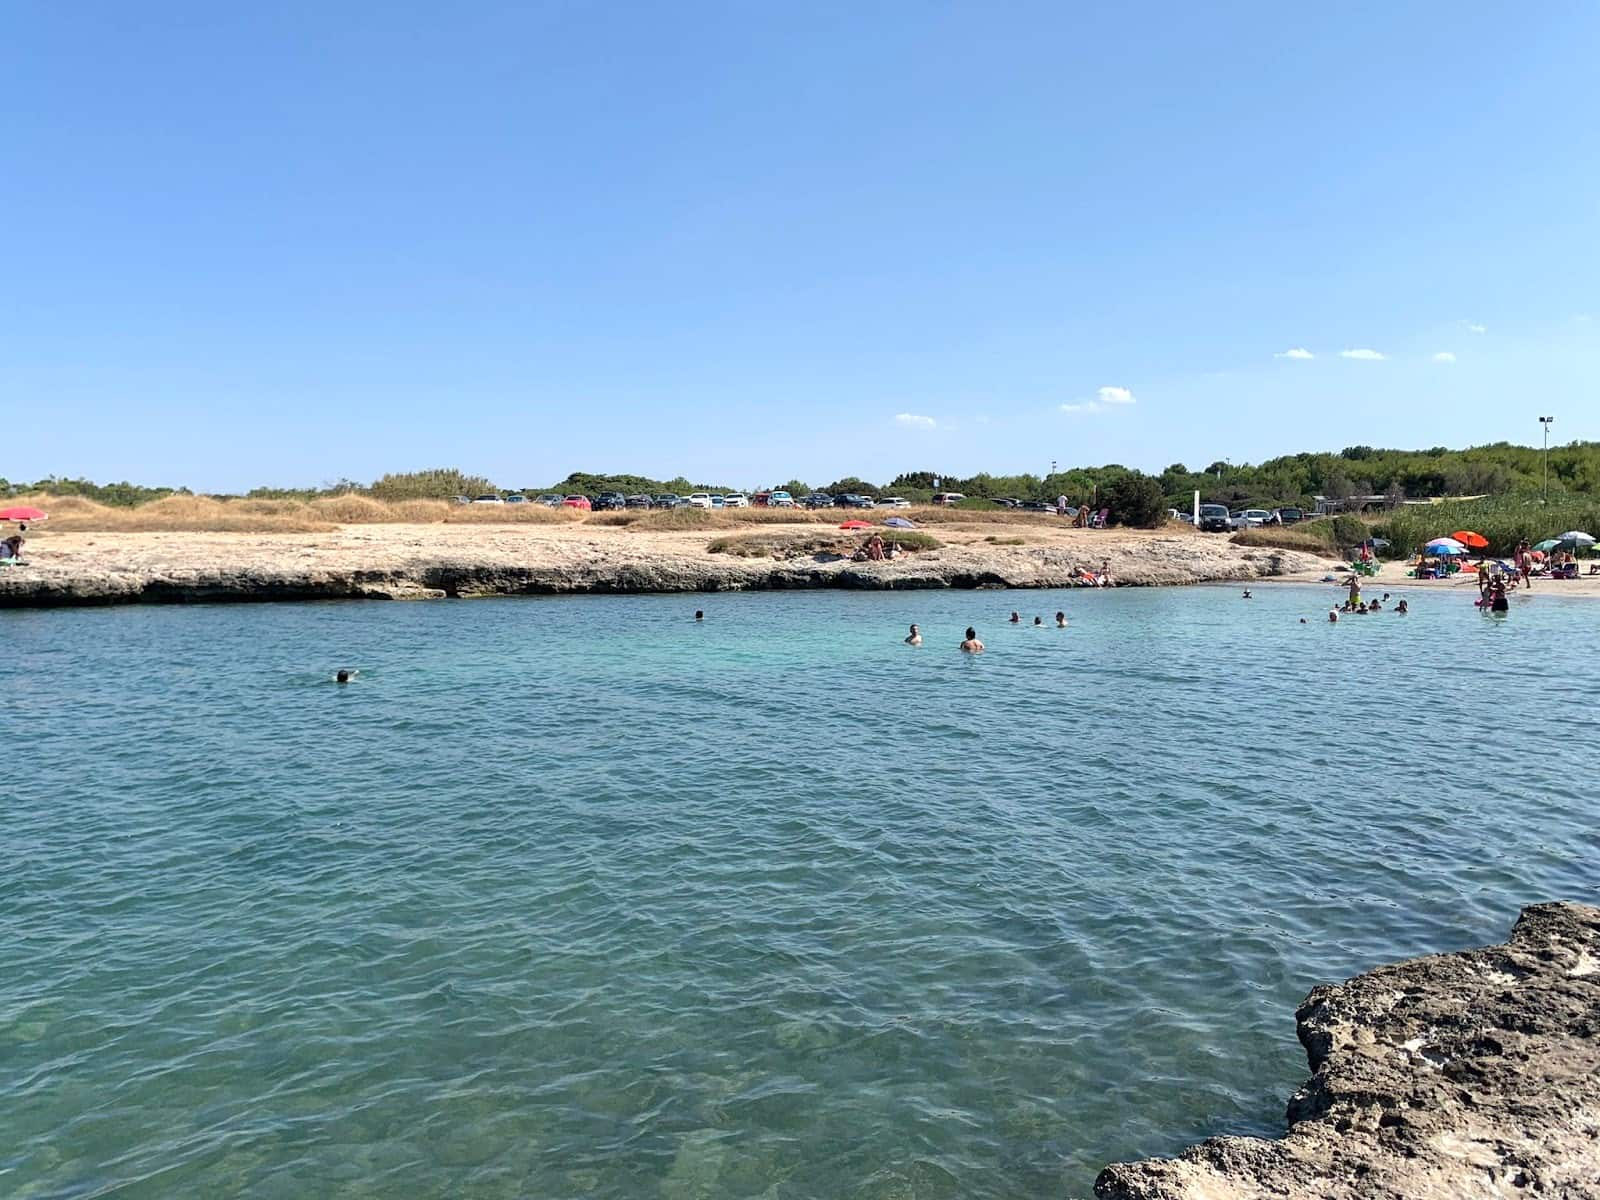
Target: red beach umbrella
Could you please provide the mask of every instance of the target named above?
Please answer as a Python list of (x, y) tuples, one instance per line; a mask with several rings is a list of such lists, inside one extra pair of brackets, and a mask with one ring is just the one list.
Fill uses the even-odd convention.
[(14, 521), (18, 522), (39, 521), (47, 519), (47, 514), (36, 508), (24, 506), (0, 509), (0, 522), (7, 522)]
[(1449, 535), (1470, 549), (1482, 550), (1487, 548), (1489, 544), (1487, 538), (1477, 532), (1466, 530), (1459, 530)]
[(868, 522), (861, 520), (851, 520), (843, 523), (838, 527), (842, 530), (857, 530), (868, 529), (872, 527)]

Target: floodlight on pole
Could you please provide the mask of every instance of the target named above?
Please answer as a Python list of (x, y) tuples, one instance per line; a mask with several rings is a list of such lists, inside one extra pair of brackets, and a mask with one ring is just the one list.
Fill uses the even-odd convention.
[(1548, 504), (1548, 441), (1550, 427), (1555, 418), (1551, 416), (1540, 416), (1539, 420), (1542, 426), (1544, 438), (1543, 467), (1542, 503)]

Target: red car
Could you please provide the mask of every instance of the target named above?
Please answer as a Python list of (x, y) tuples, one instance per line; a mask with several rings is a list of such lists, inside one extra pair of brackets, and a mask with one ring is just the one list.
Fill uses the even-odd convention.
[(592, 507), (591, 501), (586, 495), (568, 495), (561, 503), (562, 507), (578, 509), (584, 511), (590, 511)]

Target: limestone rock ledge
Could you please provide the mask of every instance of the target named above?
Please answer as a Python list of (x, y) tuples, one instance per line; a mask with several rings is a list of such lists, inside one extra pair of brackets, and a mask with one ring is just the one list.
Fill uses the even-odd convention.
[(1525, 907), (1505, 945), (1421, 958), (1376, 969), (1338, 985), (1315, 987), (1296, 1012), (1298, 1032), (1313, 1074), (1288, 1102), (1288, 1132), (1279, 1140), (1220, 1136), (1190, 1148), (1174, 1159), (1112, 1164), (1094, 1183), (1099, 1200), (1339, 1200), (1374, 1197), (1414, 1200), (1532, 1197), (1586, 1200), (1600, 1197), (1600, 908), (1565, 902)]

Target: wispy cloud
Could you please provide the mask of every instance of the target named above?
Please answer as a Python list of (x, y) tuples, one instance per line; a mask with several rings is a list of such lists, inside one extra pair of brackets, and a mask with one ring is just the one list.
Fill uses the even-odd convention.
[(1311, 360), (1316, 357), (1312, 352), (1302, 347), (1294, 347), (1286, 351), (1274, 355), (1275, 358), (1297, 360)]
[(1432, 357), (1432, 361), (1436, 363), (1447, 364), (1454, 364), (1457, 360), (1455, 353), (1445, 351), (1435, 353)]
[(938, 427), (936, 419), (930, 416), (908, 413), (899, 413), (894, 418), (895, 422), (903, 427), (919, 429), (932, 430)]
[(1468, 321), (1464, 321), (1460, 323), (1469, 332), (1475, 334), (1486, 334), (1487, 328), (1484, 324)]
[(1388, 357), (1384, 354), (1371, 348), (1356, 348), (1340, 351), (1340, 357), (1347, 359), (1365, 361), (1383, 361)]
[(1060, 405), (1060, 411), (1073, 414), (1088, 414), (1104, 412), (1117, 407), (1129, 406), (1136, 403), (1136, 398), (1129, 388), (1116, 386), (1103, 386), (1097, 389), (1094, 399)]

